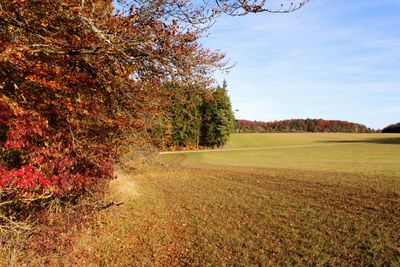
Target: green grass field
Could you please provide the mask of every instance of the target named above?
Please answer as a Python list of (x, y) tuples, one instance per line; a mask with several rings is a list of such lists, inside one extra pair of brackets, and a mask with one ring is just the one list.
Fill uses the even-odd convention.
[[(392, 134), (352, 134), (330, 133), (285, 133), (281, 134), (240, 134), (232, 135), (231, 141), (226, 145), (225, 149), (244, 149), (240, 150), (215, 152), (171, 154), (163, 156), (167, 161), (179, 163), (179, 165), (191, 168), (210, 168), (233, 167), (275, 169), (305, 172), (309, 171), (318, 172), (343, 173), (345, 178), (339, 178), (335, 175), (320, 176), (318, 180), (333, 183), (346, 183), (354, 185), (362, 185), (378, 189), (384, 189), (395, 192), (400, 193), (400, 147), (400, 135)], [(254, 150), (246, 150), (246, 148), (254, 148)]]
[[(399, 162), (400, 158), (400, 135), (392, 135), (388, 136), (360, 134), (298, 134), (237, 134), (232, 136), (231, 140), (225, 147), (228, 151), (209, 153), (187, 153), (168, 155), (163, 156), (168, 160), (179, 161), (183, 166), (192, 167), (203, 167), (208, 165), (225, 166), (233, 166), (275, 168), (347, 172), (367, 174), (392, 175), (400, 176)], [(255, 148), (249, 150), (245, 148)], [(229, 149), (239, 149), (231, 151)]]
[[(364, 134), (235, 134), (225, 149), (244, 149), (231, 151), (184, 153), (162, 155), (162, 159), (169, 164), (168, 168), (155, 168), (136, 175), (125, 174), (113, 183), (111, 197), (126, 204), (100, 213), (95, 224), (84, 233), (72, 252), (60, 259), (61, 264), (117, 266), (239, 266), (313, 265), (322, 266), (400, 266), (400, 135)], [(246, 148), (263, 148), (250, 150)]]

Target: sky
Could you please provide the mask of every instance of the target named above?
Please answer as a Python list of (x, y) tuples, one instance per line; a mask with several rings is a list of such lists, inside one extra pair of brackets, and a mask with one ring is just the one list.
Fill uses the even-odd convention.
[(265, 13), (240, 17), (222, 16), (211, 29), (208, 36), (200, 40), (205, 47), (220, 50), (225, 53), (230, 63), (236, 65), (227, 73), (216, 73), (215, 77), (221, 84), (223, 79), (227, 80), (229, 94), (238, 119), (269, 121), (294, 118), (318, 118), (344, 120), (361, 123), (373, 128), (378, 129), (400, 121), (400, 0), (312, 0), (303, 9), (287, 14), (275, 14)]

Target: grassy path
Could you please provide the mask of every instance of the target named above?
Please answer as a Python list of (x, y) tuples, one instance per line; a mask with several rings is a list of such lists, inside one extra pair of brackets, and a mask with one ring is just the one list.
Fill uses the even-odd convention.
[(216, 149), (208, 150), (210, 149), (201, 150), (197, 150), (177, 151), (173, 151), (159, 152), (160, 155), (181, 154), (201, 153), (218, 152), (222, 152), (243, 151), (263, 150), (272, 149), (280, 149), (297, 148), (318, 147), (331, 146), (335, 146), (346, 145), (357, 144), (355, 143), (336, 143), (332, 144), (321, 144), (303, 145), (275, 146), (260, 147), (248, 148), (232, 148), (220, 149)]

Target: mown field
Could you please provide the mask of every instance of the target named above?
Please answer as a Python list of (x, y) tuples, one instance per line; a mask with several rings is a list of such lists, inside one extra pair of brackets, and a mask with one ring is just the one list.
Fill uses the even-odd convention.
[(60, 265), (147, 266), (222, 266), (330, 265), (339, 266), (379, 265), (400, 266), (400, 135), (376, 134), (308, 134), (247, 134), (233, 135), (225, 151), (169, 154), (160, 156), (168, 167), (155, 167), (139, 174), (119, 171), (120, 178), (112, 183), (110, 198), (124, 202), (124, 205), (101, 211), (95, 223), (85, 231), (74, 245), (73, 250), (49, 261)]
[[(352, 185), (392, 191), (398, 193), (400, 192), (400, 147), (400, 134), (354, 134), (332, 133), (288, 133), (276, 134), (240, 134), (232, 135), (231, 140), (224, 149), (228, 151), (204, 153), (186, 153), (167, 155), (162, 156), (169, 162), (175, 162), (179, 165), (190, 168), (215, 169), (230, 169), (239, 167), (246, 170), (261, 168), (261, 172), (266, 169), (266, 174), (272, 169), (276, 169), (302, 173), (321, 172), (328, 174), (313, 178), (317, 182), (327, 182), (337, 184)], [(333, 174), (344, 174), (338, 176)]]

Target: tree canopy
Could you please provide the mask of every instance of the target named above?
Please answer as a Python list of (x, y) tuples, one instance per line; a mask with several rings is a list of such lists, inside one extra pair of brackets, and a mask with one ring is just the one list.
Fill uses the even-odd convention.
[[(201, 137), (216, 145), (222, 145), (225, 139), (210, 141), (216, 131), (225, 136), (230, 126), (232, 118), (224, 109), (230, 107), (224, 87), (213, 90), (212, 72), (226, 68), (223, 54), (202, 47), (198, 40), (220, 14), (241, 15), (260, 12), (290, 12), (302, 7), (308, 1), (295, 1), (277, 5), (264, 0), (242, 1), (221, 0), (213, 1), (166, 0), (136, 1), (118, 0), (116, 9), (112, 0), (0, 0), (0, 189), (9, 192), (12, 196), (41, 193), (47, 191), (60, 196), (75, 194), (87, 188), (100, 186), (113, 175), (113, 163), (120, 153), (119, 149), (129, 142), (131, 136), (142, 136), (141, 142), (152, 142), (146, 137), (159, 123), (160, 115), (168, 113), (165, 108), (175, 99), (165, 95), (165, 85), (169, 83), (179, 84), (180, 88), (203, 88), (196, 91), (204, 95), (208, 91), (215, 95), (215, 102), (208, 102), (195, 94), (188, 96), (190, 106), (181, 107), (197, 114), (206, 106), (207, 110), (203, 119), (220, 123), (213, 128), (199, 128), (199, 122), (185, 114), (174, 113), (174, 116), (190, 122), (195, 130), (184, 133), (200, 141)], [(176, 124), (173, 135), (176, 141), (182, 132)]]

